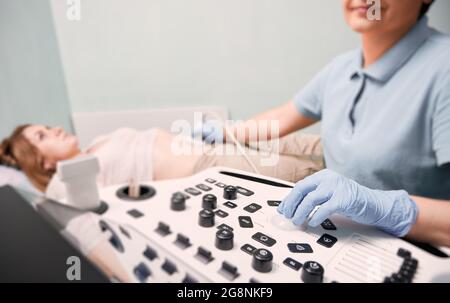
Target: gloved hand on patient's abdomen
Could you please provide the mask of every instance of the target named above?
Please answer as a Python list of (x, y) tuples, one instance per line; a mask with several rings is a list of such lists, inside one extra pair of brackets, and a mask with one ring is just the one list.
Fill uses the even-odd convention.
[(414, 224), (418, 214), (418, 208), (415, 202), (411, 200), (407, 192), (403, 190), (391, 191), (372, 190), (331, 170), (325, 169), (306, 178), (296, 184), (294, 188), (278, 207), (278, 211), (297, 225), (303, 224), (314, 209), (319, 206), (318, 210), (312, 215), (308, 224), (314, 227), (320, 224), (334, 213), (340, 214), (350, 218), (358, 223), (375, 226), (393, 235), (401, 237), (406, 235)]
[(216, 120), (209, 120), (194, 127), (194, 132), (193, 130), (192, 136), (194, 139), (198, 139), (210, 144), (217, 143), (224, 143), (224, 126), (222, 121)]

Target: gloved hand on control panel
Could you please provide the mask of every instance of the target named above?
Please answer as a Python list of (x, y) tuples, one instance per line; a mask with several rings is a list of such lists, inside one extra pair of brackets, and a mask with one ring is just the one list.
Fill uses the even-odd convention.
[(414, 224), (418, 214), (418, 208), (415, 202), (411, 200), (407, 192), (403, 190), (389, 191), (373, 190), (330, 170), (326, 169), (314, 174), (297, 183), (294, 188), (278, 207), (278, 211), (297, 225), (303, 224), (314, 209), (319, 206), (318, 210), (312, 215), (308, 224), (314, 227), (320, 224), (334, 213), (340, 214), (350, 218), (358, 223), (375, 226), (391, 234), (401, 237), (406, 235)]

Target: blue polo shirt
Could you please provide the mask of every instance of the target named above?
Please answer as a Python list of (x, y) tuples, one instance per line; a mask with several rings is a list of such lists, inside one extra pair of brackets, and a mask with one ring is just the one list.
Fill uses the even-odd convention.
[(314, 79), (294, 97), (294, 102), (299, 111), (306, 116), (322, 122), (322, 137), (326, 167), (342, 174), (369, 188), (387, 190), (405, 189), (409, 194), (433, 198), (450, 199), (450, 38), (429, 27), (426, 16), (418, 22), (404, 37), (375, 63), (364, 69), (361, 48), (338, 57), (316, 75)]

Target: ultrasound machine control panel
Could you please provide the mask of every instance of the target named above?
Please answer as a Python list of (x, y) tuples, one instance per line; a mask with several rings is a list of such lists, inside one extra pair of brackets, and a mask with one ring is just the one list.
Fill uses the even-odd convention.
[(448, 282), (450, 278), (450, 259), (440, 250), (434, 253), (371, 227), (358, 224), (342, 216), (334, 215), (317, 227), (294, 225), (277, 212), (277, 206), (290, 191), (294, 184), (271, 178), (227, 168), (214, 167), (187, 178), (141, 184), (137, 195), (130, 195), (130, 188), (126, 185), (109, 187), (100, 190), (100, 198), (109, 208), (97, 217), (99, 228), (110, 233), (109, 241), (114, 248), (120, 261), (129, 273), (138, 282), (236, 282), (240, 283), (305, 282)]

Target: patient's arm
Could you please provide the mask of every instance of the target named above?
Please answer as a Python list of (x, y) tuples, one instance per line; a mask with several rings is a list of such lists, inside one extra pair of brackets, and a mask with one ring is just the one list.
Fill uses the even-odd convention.
[[(241, 141), (246, 143), (254, 141), (267, 140), (278, 138), (316, 123), (317, 121), (309, 118), (300, 113), (294, 105), (293, 101), (289, 101), (289, 102), (279, 107), (269, 110), (246, 121), (235, 125), (231, 128), (235, 137)], [(277, 121), (279, 124), (279, 133), (271, 133), (270, 128), (270, 122), (265, 124), (265, 121)], [(249, 131), (249, 129), (254, 129), (254, 125), (266, 127), (266, 135), (256, 131)], [(228, 143), (231, 140), (225, 135), (225, 139)]]

